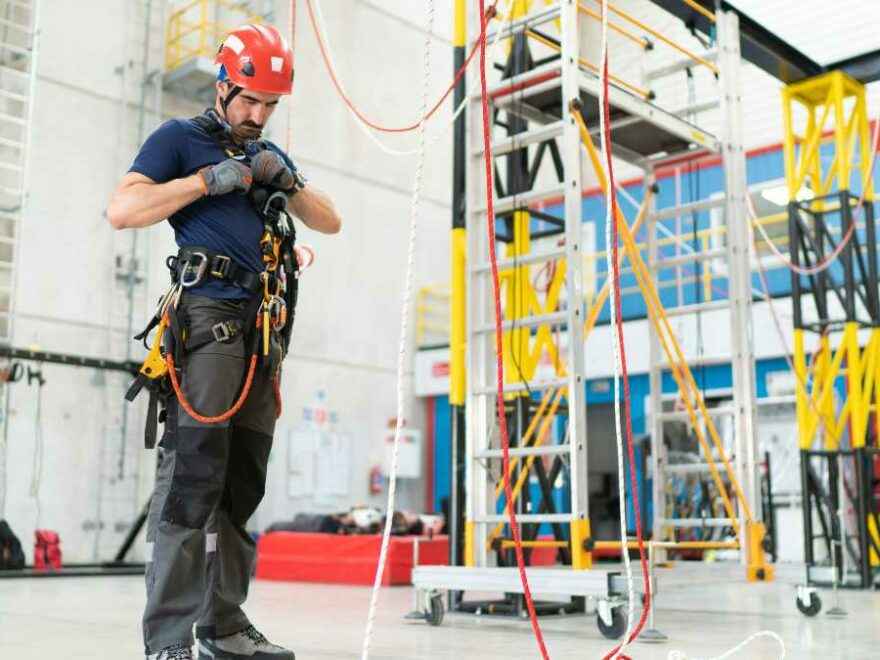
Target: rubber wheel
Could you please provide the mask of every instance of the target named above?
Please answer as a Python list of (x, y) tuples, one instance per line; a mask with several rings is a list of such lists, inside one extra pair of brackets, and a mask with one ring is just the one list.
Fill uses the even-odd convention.
[(796, 598), (796, 605), (798, 610), (804, 615), (810, 617), (816, 616), (820, 612), (822, 605), (821, 600), (816, 592), (810, 593), (810, 601), (808, 605), (802, 602), (801, 598)]
[(617, 607), (612, 610), (612, 624), (609, 626), (605, 624), (601, 616), (597, 612), (597, 624), (600, 632), (605, 638), (615, 640), (620, 638), (624, 632), (626, 627), (624, 615), (622, 611), (622, 607)]
[(430, 601), (430, 608), (426, 618), (427, 622), (432, 626), (440, 626), (443, 620), (445, 612), (442, 596), (438, 594), (432, 597)]

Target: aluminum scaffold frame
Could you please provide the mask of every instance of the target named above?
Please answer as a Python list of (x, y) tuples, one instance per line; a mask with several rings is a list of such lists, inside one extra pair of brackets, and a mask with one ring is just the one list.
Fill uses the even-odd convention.
[[(492, 137), (495, 169), (498, 240), (508, 245), (500, 262), (504, 319), (505, 405), (511, 428), (511, 480), (526, 551), (553, 547), (572, 568), (527, 569), (533, 593), (599, 599), (599, 628), (609, 637), (623, 633), (614, 613), (625, 591), (618, 571), (595, 570), (589, 514), (584, 343), (608, 298), (609, 281), (588, 306), (584, 296), (582, 264), (593, 247), (582, 245), (582, 146), (602, 187), (607, 179), (592, 137), (597, 131), (600, 82), (596, 67), (582, 57), (578, 21), (594, 19), (582, 4), (568, 0), (535, 8), (529, 0), (516, 0), (505, 24), (488, 32), (489, 44), (499, 35), (512, 41), (502, 80), (488, 89), (493, 117), (505, 113), (506, 138)], [(665, 370), (674, 376), (725, 509), (725, 525), (734, 529), (736, 541), (682, 544), (691, 548), (741, 548), (749, 580), (773, 579), (764, 554), (754, 428), (754, 359), (751, 347), (751, 293), (737, 21), (735, 13), (718, 14), (718, 51), (698, 54), (687, 51), (690, 61), (720, 74), (720, 101), (708, 106), (723, 108), (726, 129), (721, 139), (678, 114), (655, 105), (642, 86), (614, 78), (608, 94), (613, 112), (611, 153), (646, 172), (648, 183), (640, 212), (631, 226), (621, 212), (616, 219), (631, 272), (635, 275), (656, 330), (651, 362), (652, 410), (661, 411), (659, 380)], [(462, 566), (416, 568), (412, 576), (416, 589), (436, 605), (437, 591), (499, 591), (513, 596), (523, 593), (517, 572), (504, 562), (511, 545), (500, 485), (503, 477), (492, 466), (501, 460), (495, 430), (496, 399), (490, 268), (486, 262), (485, 201), (479, 95), (469, 103), (465, 221), (453, 226), (452, 395), (466, 382), (465, 504), (466, 512)], [(634, 237), (643, 224), (656, 248), (656, 226), (664, 219), (714, 206), (723, 208), (727, 238), (724, 251), (713, 251), (731, 285), (723, 306), (730, 309), (734, 382), (735, 461), (729, 460), (714, 423), (657, 294), (656, 249), (646, 262)], [(651, 185), (655, 169), (677, 157), (693, 157), (695, 152), (722, 154), (726, 188), (723, 198), (656, 210)], [(532, 475), (543, 485), (547, 478), (544, 461), (567, 462), (571, 494), (559, 510), (531, 510), (526, 483)], [(546, 289), (539, 293), (532, 282), (532, 266), (553, 264)], [(460, 279), (454, 268), (466, 264), (466, 332), (462, 332)], [(556, 181), (548, 186), (538, 171), (545, 153), (552, 155)], [(678, 544), (662, 535), (669, 525), (654, 526), (658, 554)], [(655, 483), (665, 478), (662, 451), (651, 451)], [(526, 44), (536, 42), (552, 55), (534, 60)], [(554, 373), (541, 375), (537, 367), (542, 354), (549, 355)], [(560, 237), (552, 249), (536, 249), (537, 238)], [(553, 528), (554, 540), (536, 539), (539, 524)], [(558, 20), (559, 38), (548, 37), (541, 27)], [(662, 415), (653, 422), (656, 435), (662, 445)], [(461, 348), (466, 353), (466, 381), (459, 369)], [(546, 212), (561, 200), (563, 218)], [(663, 495), (655, 489), (655, 511), (662, 511)], [(565, 430), (554, 439), (550, 434), (555, 422)], [(467, 261), (459, 249), (466, 235)], [(619, 540), (601, 545), (621, 547)]]

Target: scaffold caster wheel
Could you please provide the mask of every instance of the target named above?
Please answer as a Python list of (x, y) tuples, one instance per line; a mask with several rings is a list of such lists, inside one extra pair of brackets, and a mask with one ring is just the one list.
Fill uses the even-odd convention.
[(432, 626), (440, 626), (443, 620), (445, 612), (442, 596), (441, 594), (435, 594), (430, 598), (429, 605), (429, 610), (426, 614), (426, 621)]
[(612, 607), (606, 604), (604, 607), (608, 608), (607, 615), (610, 616), (611, 624), (606, 623), (606, 617), (603, 617), (603, 607), (600, 603), (596, 618), (598, 627), (600, 632), (605, 638), (614, 640), (619, 639), (624, 632), (626, 625), (625, 618), (622, 607)]
[(796, 605), (798, 610), (804, 615), (808, 617), (815, 617), (821, 610), (822, 604), (818, 594), (814, 591), (809, 591), (808, 594), (803, 594), (799, 593), (796, 599)]

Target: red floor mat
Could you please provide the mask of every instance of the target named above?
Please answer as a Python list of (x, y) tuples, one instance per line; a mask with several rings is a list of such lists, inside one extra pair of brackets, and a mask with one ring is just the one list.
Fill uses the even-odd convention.
[[(372, 584), (381, 544), (381, 535), (359, 535), (351, 536), (313, 533), (272, 532), (262, 536), (258, 541), (256, 575), (258, 579), (366, 585)], [(411, 570), (414, 564), (414, 543), (418, 539), (418, 563), (422, 565), (448, 564), (448, 536), (437, 536), (432, 539), (416, 537), (392, 537), (388, 553), (383, 585), (411, 584)]]

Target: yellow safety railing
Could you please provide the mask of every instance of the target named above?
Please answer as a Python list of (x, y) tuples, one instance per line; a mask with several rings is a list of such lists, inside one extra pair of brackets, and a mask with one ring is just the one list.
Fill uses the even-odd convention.
[[(716, 65), (689, 49), (668, 37), (661, 32), (651, 27), (625, 11), (609, 3), (608, 8), (611, 12), (617, 15), (632, 25), (640, 29), (684, 55), (691, 60), (709, 69), (713, 74), (718, 75), (720, 71)], [(590, 15), (589, 11), (584, 5), (579, 5), (579, 10), (583, 13)], [(594, 0), (598, 5), (600, 0)]]
[(433, 284), (421, 287), (416, 293), (416, 344), (418, 348), (448, 344), (450, 327), (449, 318), (450, 293), (448, 284)]
[[(609, 79), (612, 83), (629, 91), (639, 96), (644, 99), (649, 99), (653, 98), (653, 94), (648, 90), (628, 82), (614, 75), (609, 75)], [(561, 52), (560, 46), (544, 36), (532, 30), (527, 30), (527, 36), (556, 52)], [(599, 68), (594, 63), (590, 62), (584, 58), (579, 57), (579, 64), (584, 67), (597, 74), (599, 73)]]
[(171, 13), (167, 24), (165, 62), (166, 71), (171, 71), (195, 58), (204, 57), (213, 58), (223, 37), (241, 24), (258, 23), (263, 19), (259, 16), (251, 14), (245, 3), (226, 0), (191, 0), (181, 4)]

